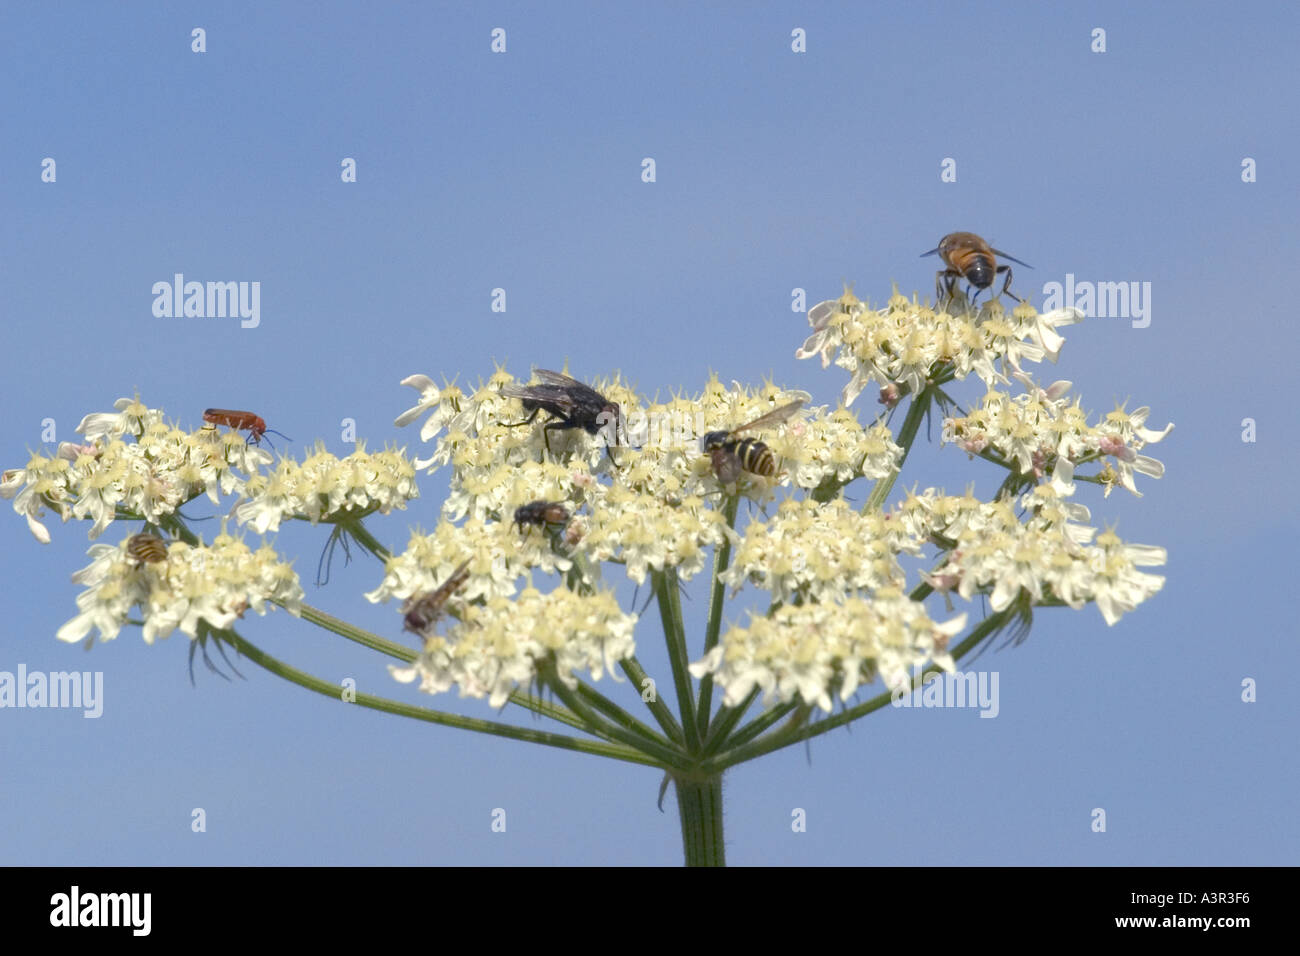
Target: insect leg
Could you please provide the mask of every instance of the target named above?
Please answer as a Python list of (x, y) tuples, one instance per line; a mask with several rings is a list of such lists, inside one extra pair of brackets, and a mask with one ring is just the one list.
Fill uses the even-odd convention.
[(544, 441), (548, 455), (551, 454), (549, 446), (549, 432), (552, 430), (569, 430), (580, 427), (580, 423), (565, 418), (553, 419), (544, 426)]
[(1009, 295), (1018, 302), (1022, 302), (1022, 299), (1009, 291), (1009, 284), (1012, 278), (1012, 271), (1009, 265), (1004, 265), (999, 267), (996, 271), (1006, 273), (1004, 284), (999, 295), (1004, 294)]
[(518, 427), (524, 425), (531, 424), (541, 410), (540, 407), (534, 407), (529, 415), (523, 421), (516, 423), (506, 423), (503, 427)]

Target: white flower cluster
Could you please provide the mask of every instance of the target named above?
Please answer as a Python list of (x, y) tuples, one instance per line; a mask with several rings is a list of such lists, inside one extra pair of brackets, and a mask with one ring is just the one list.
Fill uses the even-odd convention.
[(418, 497), (414, 466), (406, 457), (404, 449), (387, 448), (379, 452), (366, 452), (363, 443), (352, 453), (341, 459), (325, 450), (323, 443), (318, 442), (300, 465), (295, 459), (282, 458), (273, 470), (249, 477), (244, 489), (245, 500), (236, 507), (235, 514), (240, 523), (246, 523), (260, 534), (278, 530), (282, 520), (301, 517), (313, 523), (336, 520), (344, 516), (362, 517), (375, 512), (386, 514), (395, 509), (404, 509), (408, 501)]
[(825, 603), (848, 591), (873, 592), (886, 587), (902, 588), (905, 576), (897, 560), (898, 553), (920, 554), (922, 541), (880, 512), (858, 513), (840, 498), (821, 505), (809, 499), (784, 501), (770, 522), (750, 522), (722, 579), (736, 590), (747, 581), (771, 592), (774, 602), (787, 603), (799, 598)]
[(223, 533), (209, 546), (193, 547), (181, 541), (171, 541), (162, 560), (146, 561), (132, 555), (128, 547), (129, 537), (119, 546), (96, 544), (89, 547), (92, 563), (75, 574), (72, 580), (87, 587), (76, 599), (80, 612), (57, 632), (58, 639), (69, 642), (92, 641), (91, 628), (97, 628), (102, 642), (116, 638), (134, 608), (140, 608), (143, 619), (143, 637), (147, 643), (166, 637), (176, 628), (195, 639), (201, 620), (220, 630), (249, 610), (265, 615), (268, 601), (281, 602), (290, 613), (298, 615), (303, 593), (296, 575), (268, 544), (253, 552), (241, 539)]
[(1126, 544), (1109, 530), (1097, 536), (1096, 529), (1075, 523), (1088, 518), (1087, 508), (1063, 501), (1054, 486), (1043, 483), (1020, 499), (1029, 516), (1021, 522), (1011, 501), (980, 502), (971, 496), (949, 497), (932, 490), (909, 498), (898, 511), (898, 520), (919, 537), (940, 536), (952, 545), (943, 565), (926, 578), (938, 590), (954, 592), (969, 600), (977, 594), (988, 594), (993, 611), (1004, 610), (1024, 592), (1036, 604), (1061, 602), (1077, 610), (1093, 601), (1110, 626), (1163, 587), (1164, 577), (1139, 571), (1139, 567), (1164, 565), (1167, 555), (1163, 547)]
[[(522, 424), (529, 416), (518, 400), (501, 395), (502, 386), (519, 384), (503, 369), (499, 369), (469, 396), (452, 384), (438, 388), (429, 377), (415, 374), (401, 383), (420, 390), (421, 402), (395, 419), (398, 426), (405, 425), (428, 413), (420, 434), (424, 441), (438, 439), (432, 456), (415, 461), (417, 469), (452, 466), (451, 493), (444, 507), (444, 515), (453, 521), (468, 515), (482, 518), (501, 514), (510, 497), (503, 488), (509, 477), (500, 471), (546, 461), (564, 461), (566, 469), (588, 473), (601, 468), (606, 455), (604, 443), (579, 428), (546, 432), (547, 414), (539, 413), (529, 425)], [(636, 402), (631, 391), (616, 382), (599, 382), (592, 386), (616, 402)], [(552, 454), (545, 455), (548, 444)]]
[(0, 496), (14, 499), (14, 510), (25, 517), (34, 536), (43, 543), (49, 543), (49, 531), (39, 519), (48, 507), (64, 521), (74, 518), (94, 521), (88, 537), (95, 540), (122, 511), (155, 525), (193, 498), (206, 493), (215, 504), (223, 494), (242, 492), (245, 480), (236, 473), (251, 474), (271, 457), (264, 450), (246, 444), (236, 432), (221, 433), (212, 425), (191, 433), (164, 424), (161, 410), (148, 408), (137, 399), (120, 398), (115, 404), (118, 412), (86, 415), (76, 430), (87, 438), (87, 444), (61, 443), (54, 458), (34, 453), (25, 468), (6, 471), (0, 481)]
[(752, 616), (748, 627), (733, 627), (705, 657), (689, 667), (697, 679), (709, 673), (725, 689), (724, 704), (736, 707), (756, 688), (761, 691), (764, 706), (798, 702), (831, 712), (833, 694), (846, 704), (859, 687), (880, 675), (890, 690), (903, 686), (917, 670), (931, 662), (951, 672), (956, 667), (947, 649), (951, 638), (965, 628), (965, 613), (939, 625), (931, 620), (921, 604), (888, 587), (867, 600), (854, 597), (831, 602), (783, 606), (769, 616)]
[[(572, 496), (575, 485), (604, 473), (612, 483), (671, 502), (693, 497), (718, 499), (721, 489), (700, 440), (708, 431), (738, 429), (789, 402), (809, 396), (769, 385), (752, 391), (736, 382), (729, 388), (713, 377), (699, 395), (649, 403), (618, 382), (596, 382), (593, 387), (623, 409), (623, 439), (632, 442), (612, 449), (618, 464), (612, 468), (602, 442), (577, 429), (545, 431), (546, 414), (540, 414), (528, 427), (520, 424), (527, 417), (519, 401), (502, 397), (501, 388), (519, 384), (501, 368), (470, 396), (452, 384), (439, 388), (425, 375), (410, 376), (402, 382), (421, 391), (421, 402), (398, 417), (397, 425), (408, 424), (427, 413), (420, 437), (439, 440), (431, 457), (415, 461), (417, 467), (453, 466), (451, 489), (443, 514), (453, 522), (465, 516), (497, 517), (528, 496), (519, 487), (533, 487), (532, 498), (560, 499)], [(892, 470), (901, 452), (885, 426), (864, 429), (847, 408), (828, 413), (820, 408), (800, 411), (787, 420), (738, 436), (756, 438), (769, 446), (782, 465), (772, 480), (745, 471), (738, 492), (761, 501), (780, 483), (812, 490), (828, 479), (843, 484), (859, 476), (880, 477)]]
[(1091, 426), (1077, 399), (1072, 403), (1064, 397), (1072, 383), (1058, 380), (1046, 389), (1036, 388), (1026, 375), (1021, 379), (1031, 385), (1031, 391), (1013, 397), (995, 388), (989, 390), (978, 407), (965, 416), (945, 418), (942, 437), (975, 455), (991, 448), (1006, 461), (1015, 463), (1020, 472), (1041, 479), (1050, 465), (1056, 483), (1063, 488), (1070, 486), (1077, 462), (1110, 456), (1115, 460), (1100, 475), (1107, 496), (1117, 483), (1139, 497), (1133, 477), (1135, 472), (1157, 479), (1164, 475), (1163, 463), (1138, 452), (1147, 444), (1159, 442), (1173, 430), (1172, 422), (1159, 432), (1144, 427), (1151, 410), (1143, 406), (1130, 414), (1121, 407), (1114, 410), (1101, 422)]
[(638, 493), (619, 483), (594, 496), (591, 515), (579, 547), (596, 561), (616, 561), (624, 564), (629, 578), (642, 585), (648, 572), (674, 568), (682, 580), (688, 579), (703, 569), (708, 548), (720, 544), (729, 532), (721, 512), (705, 506), (704, 498), (694, 495), (669, 502), (650, 494)]
[(451, 627), (447, 636), (427, 636), (422, 653), (410, 667), (389, 666), (396, 679), (407, 684), (419, 678), (421, 691), (435, 694), (457, 686), (461, 696), (488, 697), (492, 707), (503, 707), (513, 690), (536, 683), (539, 664), (553, 654), (557, 676), (568, 688), (577, 687), (574, 671), (586, 671), (596, 680), (635, 651), (633, 632), (637, 617), (622, 612), (612, 592), (581, 595), (562, 587), (544, 595), (529, 587), (514, 600), (498, 597), (464, 607), (461, 621)]
[(365, 597), (375, 603), (405, 599), (431, 591), (442, 585), (462, 562), (469, 560), (469, 578), (459, 593), (464, 600), (509, 596), (516, 593), (518, 581), (535, 569), (545, 573), (566, 572), (572, 565), (572, 560), (552, 550), (548, 537), (539, 530), (514, 528), (508, 521), (486, 522), (478, 518), (470, 518), (459, 527), (443, 520), (431, 534), (413, 533), (405, 550), (387, 560), (383, 582)]
[(915, 395), (925, 387), (937, 365), (950, 366), (957, 380), (974, 372), (990, 386), (1008, 381), (994, 366), (999, 358), (1011, 369), (1019, 370), (1023, 361), (1056, 360), (1064, 341), (1055, 329), (1082, 320), (1083, 312), (1069, 307), (1041, 315), (1029, 303), (1021, 303), (1008, 315), (996, 300), (985, 303), (977, 313), (961, 307), (966, 300), (960, 294), (941, 312), (894, 293), (883, 310), (871, 310), (847, 289), (839, 299), (822, 302), (809, 309), (808, 318), (814, 332), (795, 353), (798, 358), (820, 357), (824, 367), (833, 362), (853, 374), (840, 399), (848, 407), (872, 380), (884, 386), (904, 386)]

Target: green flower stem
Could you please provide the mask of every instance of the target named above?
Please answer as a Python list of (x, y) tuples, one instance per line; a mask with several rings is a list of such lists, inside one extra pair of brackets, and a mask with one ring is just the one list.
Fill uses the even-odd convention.
[(658, 746), (671, 747), (673, 743), (661, 734), (657, 733), (650, 727), (637, 719), (604, 695), (583, 681), (579, 680), (577, 691), (581, 698), (618, 726), (630, 732), (637, 734)]
[[(724, 535), (723, 541), (715, 548), (712, 573), (711, 599), (705, 635), (704, 650), (705, 654), (717, 645), (720, 633), (726, 587), (720, 576), (729, 566), (731, 550), (731, 538)], [(698, 712), (697, 719), (701, 730), (707, 734), (710, 718), (713, 683), (711, 674), (705, 674), (700, 683)], [(739, 495), (728, 495), (724, 507), (724, 518), (728, 529), (734, 528), (739, 502)]]
[[(300, 604), (302, 618), (325, 629), (361, 645), (407, 663), (416, 659), (418, 653), (403, 645), (390, 641), (333, 616), (304, 602)], [(276, 602), (281, 608), (286, 606), (281, 602)]]
[(683, 842), (685, 866), (725, 866), (722, 787), (721, 774), (674, 778)]
[(732, 731), (759, 696), (760, 692), (758, 688), (754, 688), (740, 704), (735, 707), (722, 706), (710, 728), (700, 756), (710, 756), (723, 747), (745, 742), (752, 737), (731, 738)]
[[(685, 737), (682, 729), (675, 716), (664, 702), (661, 695), (656, 692), (650, 700), (645, 703), (668, 738), (678, 744), (684, 743)], [(644, 698), (646, 683), (650, 679), (636, 657), (632, 656), (619, 662), (619, 666), (632, 684)]]
[[(199, 546), (199, 537), (190, 531), (179, 514), (179, 509), (198, 496), (193, 496), (178, 505), (176, 511), (169, 515), (163, 516), (160, 520), (161, 527), (191, 546)], [(114, 521), (146, 521), (144, 516), (119, 504), (115, 506)], [(43, 497), (44, 503), (57, 514), (61, 514), (55, 502), (47, 497)]]
[(696, 718), (695, 700), (689, 669), (689, 653), (686, 643), (678, 589), (678, 581), (675, 570), (651, 572), (661, 614), (687, 750), (692, 753), (698, 752), (701, 744), (701, 737)]
[[(661, 766), (661, 762), (636, 749), (615, 744), (585, 740), (473, 718), (438, 712), (367, 694), (357, 694), (353, 704), (383, 712), (500, 737), (607, 757), (641, 765)], [(339, 686), (296, 669), (265, 653), (232, 630), (227, 630), (226, 634), (242, 655), (277, 676), (336, 701), (342, 701), (342, 692)]]
[(581, 718), (567, 709), (522, 690), (517, 689), (512, 691), (509, 698), (510, 702), (533, 713), (568, 725), (576, 729), (588, 732), (593, 732)]
[(368, 551), (382, 562), (387, 562), (391, 557), (389, 550), (380, 543), (365, 527), (363, 521), (359, 518), (339, 521), (339, 526), (345, 529), (361, 547)]
[(607, 722), (588, 706), (578, 693), (565, 685), (557, 676), (553, 659), (544, 662), (538, 661), (538, 676), (566, 705), (592, 728), (600, 728), (601, 735), (622, 743), (643, 753), (656, 765), (664, 768), (681, 769), (687, 766), (684, 756), (677, 748), (642, 737), (634, 732), (628, 731)]
[(888, 497), (900, 473), (916, 437), (921, 423), (932, 402), (932, 390), (928, 387), (913, 398), (896, 442), (902, 447), (902, 454), (896, 466), (889, 475), (877, 481), (863, 507), (863, 513), (879, 511)]
[[(838, 728), (889, 704), (893, 698), (892, 691), (887, 691), (858, 705), (810, 724), (788, 728), (751, 743), (731, 748), (701, 764), (701, 770), (720, 773), (735, 765)], [(1017, 611), (1013, 605), (986, 618), (973, 628), (971, 632), (952, 652), (954, 660), (959, 659), (988, 637), (1006, 625)], [(933, 674), (942, 673), (942, 669), (934, 664), (913, 677), (911, 690), (918, 688)], [(787, 704), (787, 712), (795, 708), (795, 704)]]
[[(777, 705), (765, 711), (725, 741), (725, 753), (743, 745), (758, 737), (775, 724), (797, 709), (799, 705), (792, 702)], [(714, 753), (720, 751), (723, 747), (714, 747)]]

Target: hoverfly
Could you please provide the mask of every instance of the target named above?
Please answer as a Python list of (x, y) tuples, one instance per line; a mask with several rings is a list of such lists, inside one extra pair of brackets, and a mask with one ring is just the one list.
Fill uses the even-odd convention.
[(742, 470), (765, 477), (773, 477), (776, 473), (775, 458), (767, 444), (754, 438), (742, 438), (736, 437), (743, 431), (776, 425), (786, 420), (803, 406), (804, 400), (800, 399), (769, 412), (735, 429), (713, 431), (705, 434), (703, 438), (704, 450), (710, 454), (714, 473), (723, 485), (733, 485), (739, 478)]
[(544, 369), (536, 369), (535, 373), (542, 383), (522, 386), (506, 385), (500, 390), (503, 395), (521, 400), (525, 411), (530, 413), (526, 419), (509, 427), (531, 423), (542, 410), (552, 417), (544, 427), (544, 441), (549, 455), (549, 431), (582, 428), (594, 437), (613, 419), (616, 445), (620, 418), (619, 404), (610, 401), (590, 387), (564, 374)]
[(157, 536), (147, 533), (139, 533), (128, 539), (126, 546), (127, 555), (136, 562), (136, 568), (142, 567), (146, 563), (156, 564), (166, 560), (168, 547), (167, 542)]
[(208, 408), (203, 414), (203, 420), (214, 425), (225, 425), (236, 430), (249, 430), (248, 441), (258, 445), (268, 431), (280, 435), (287, 440), (293, 440), (279, 432), (268, 428), (263, 418), (251, 412), (217, 408)]
[(562, 502), (550, 502), (543, 500), (535, 500), (517, 508), (514, 513), (513, 525), (526, 532), (531, 529), (527, 526), (535, 526), (545, 529), (549, 527), (565, 525), (572, 516)]
[(434, 590), (417, 596), (413, 595), (404, 602), (402, 609), (404, 616), (404, 629), (422, 636), (427, 636), (427, 631), (439, 620), (443, 613), (443, 607), (450, 596), (462, 586), (469, 577), (468, 559), (455, 569), (444, 583)]
[(951, 299), (957, 282), (964, 278), (976, 291), (971, 300), (972, 305), (979, 292), (992, 286), (997, 274), (1006, 273), (1000, 296), (1003, 292), (1020, 302), (1020, 298), (1008, 290), (1013, 273), (1009, 265), (997, 265), (996, 255), (1028, 268), (1034, 267), (990, 246), (982, 237), (970, 232), (955, 232), (945, 236), (936, 248), (922, 254), (922, 257), (938, 254), (948, 268), (936, 273), (936, 305)]

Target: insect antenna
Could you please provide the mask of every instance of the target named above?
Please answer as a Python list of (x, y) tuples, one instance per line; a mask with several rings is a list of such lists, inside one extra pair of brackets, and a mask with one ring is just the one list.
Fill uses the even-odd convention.
[(271, 448), (275, 448), (274, 444), (265, 436), (269, 433), (278, 435), (288, 441), (292, 441), (292, 439), (280, 432), (276, 430), (268, 428), (259, 433), (250, 432), (245, 444), (251, 443), (260, 444), (261, 440), (265, 438), (266, 442)]

